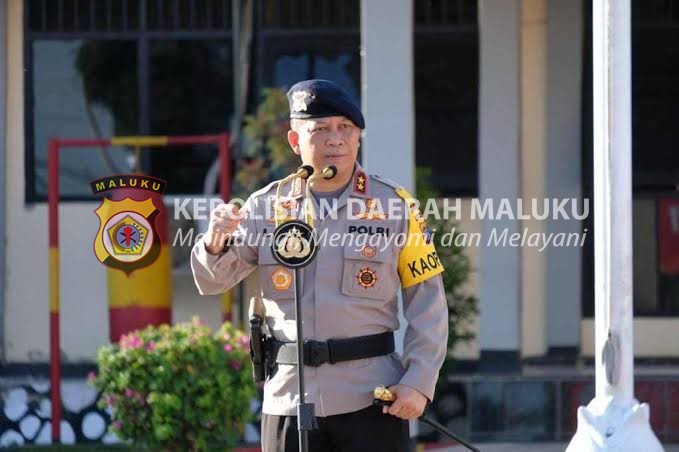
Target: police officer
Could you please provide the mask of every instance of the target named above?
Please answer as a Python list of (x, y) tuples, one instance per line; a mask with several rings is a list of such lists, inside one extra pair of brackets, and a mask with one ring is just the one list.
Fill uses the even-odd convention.
[[(408, 420), (418, 418), (433, 397), (436, 380), (446, 352), (448, 318), (447, 305), (440, 272), (444, 271), (431, 243), (429, 231), (407, 192), (395, 183), (366, 172), (356, 161), (364, 118), (358, 106), (344, 90), (327, 80), (309, 80), (297, 83), (288, 91), (291, 125), (286, 137), (294, 153), (318, 172), (327, 165), (335, 165), (338, 174), (330, 180), (319, 179), (312, 187), (315, 225), (320, 241), (314, 261), (300, 271), (302, 318), (304, 328), (306, 401), (314, 404), (319, 428), (308, 433), (310, 451), (408, 451)], [(267, 327), (274, 338), (270, 356), (272, 367), (264, 387), (262, 415), (262, 451), (297, 451), (297, 400), (293, 272), (277, 263), (267, 240), (249, 240), (264, 237), (275, 229), (277, 214), (279, 219), (304, 218), (305, 181), (297, 178), (281, 187), (282, 198), (276, 199), (277, 181), (252, 194), (241, 209), (228, 203), (212, 210), (208, 230), (192, 252), (191, 263), (195, 281), (201, 294), (221, 294), (258, 269)], [(402, 356), (394, 352), (393, 331), (398, 330), (398, 291), (403, 297), (404, 315), (408, 322)], [(372, 390), (382, 383), (398, 396), (393, 406), (383, 408), (372, 406)]]

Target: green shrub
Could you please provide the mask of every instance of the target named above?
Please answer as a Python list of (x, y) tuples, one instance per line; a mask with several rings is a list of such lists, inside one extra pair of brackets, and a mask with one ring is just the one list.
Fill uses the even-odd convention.
[[(448, 382), (448, 377), (455, 372), (455, 360), (451, 354), (457, 345), (471, 341), (475, 336), (472, 329), (472, 321), (478, 314), (478, 300), (470, 291), (467, 285), (473, 269), (464, 247), (456, 245), (456, 238), (459, 234), (457, 224), (454, 219), (438, 218), (427, 218), (428, 226), (434, 234), (434, 243), (439, 257), (444, 267), (443, 283), (448, 305), (449, 320), (448, 353), (441, 369), (437, 386), (437, 393), (445, 392), (444, 388)], [(441, 198), (440, 191), (431, 184), (432, 168), (417, 166), (416, 171), (416, 177), (417, 197), (423, 207), (429, 199)], [(446, 244), (442, 242), (444, 235), (453, 231), (453, 239)]]
[(264, 88), (261, 93), (261, 100), (256, 110), (253, 114), (244, 117), (242, 155), (235, 161), (234, 194), (238, 197), (244, 199), (251, 193), (272, 181), (286, 176), (297, 169), (301, 162), (290, 147), (287, 140), (287, 133), (290, 121), (288, 103), (285, 90), (278, 88)]
[(251, 374), (248, 337), (233, 327), (230, 323), (226, 323), (214, 334), (196, 318), (192, 322), (169, 326), (150, 327), (124, 335), (119, 343), (106, 346), (99, 350), (97, 358), (99, 375), (90, 375), (90, 383), (101, 392), (100, 406), (112, 408), (111, 430), (121, 438), (141, 447), (170, 450), (197, 451), (216, 446), (231, 446), (241, 437), (245, 423), (250, 417), (250, 401), (255, 394), (255, 387)]

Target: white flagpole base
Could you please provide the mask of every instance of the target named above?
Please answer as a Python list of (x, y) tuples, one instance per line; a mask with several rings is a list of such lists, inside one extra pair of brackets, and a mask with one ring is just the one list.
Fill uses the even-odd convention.
[(600, 399), (594, 398), (587, 407), (579, 407), (577, 416), (578, 424), (577, 430), (565, 452), (602, 452), (606, 451), (627, 452), (664, 452), (663, 447), (651, 429), (649, 421), (650, 413), (649, 405), (635, 400), (632, 406), (626, 408), (616, 404), (613, 398)]

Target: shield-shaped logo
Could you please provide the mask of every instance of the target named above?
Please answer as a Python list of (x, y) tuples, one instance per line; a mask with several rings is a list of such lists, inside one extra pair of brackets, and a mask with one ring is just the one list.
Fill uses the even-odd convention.
[(314, 257), (317, 250), (314, 230), (306, 223), (297, 220), (293, 220), (281, 224), (276, 229), (273, 234), (272, 252), (275, 259), (283, 266), (289, 268), (301, 268), (309, 264)]
[(104, 198), (102, 203), (95, 211), (100, 220), (100, 226), (94, 241), (94, 250), (97, 257), (104, 265), (121, 270), (129, 276), (134, 271), (152, 264), (160, 255), (161, 245), (154, 221), (160, 212), (149, 198), (143, 201), (137, 201), (127, 198), (121, 201), (114, 201)]

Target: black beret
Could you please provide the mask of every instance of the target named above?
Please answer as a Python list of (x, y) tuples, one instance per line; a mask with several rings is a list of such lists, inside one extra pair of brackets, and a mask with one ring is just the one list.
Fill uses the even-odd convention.
[(318, 79), (312, 79), (299, 82), (292, 86), (287, 94), (290, 107), (290, 118), (304, 119), (334, 116), (345, 116), (361, 129), (365, 129), (365, 123), (361, 110), (346, 91), (331, 81)]

